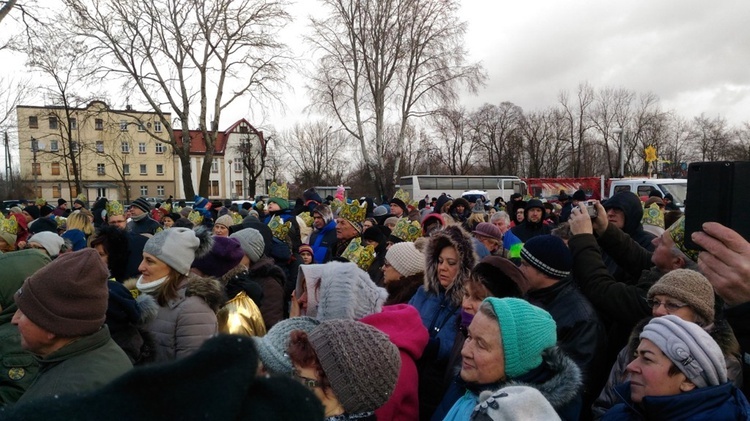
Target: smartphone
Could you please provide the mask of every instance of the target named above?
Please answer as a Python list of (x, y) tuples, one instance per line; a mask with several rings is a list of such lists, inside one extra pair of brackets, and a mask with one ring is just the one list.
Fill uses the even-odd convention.
[(706, 222), (717, 222), (734, 230), (747, 240), (750, 240), (750, 220), (748, 216), (750, 204), (750, 162), (745, 161), (731, 162), (726, 160), (716, 162), (705, 162), (691, 163), (688, 168), (688, 180), (685, 204), (685, 245), (690, 248), (703, 250), (690, 239), (693, 232), (702, 231), (702, 225)]

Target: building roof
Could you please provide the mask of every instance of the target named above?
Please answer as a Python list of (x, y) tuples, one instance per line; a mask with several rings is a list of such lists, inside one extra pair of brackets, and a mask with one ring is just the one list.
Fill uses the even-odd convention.
[[(265, 142), (262, 131), (257, 130), (245, 119), (240, 119), (224, 131), (217, 132), (216, 137), (215, 148), (214, 155), (224, 155), (226, 147), (227, 140), (230, 134), (235, 132), (240, 134), (238, 127), (244, 122), (248, 127), (248, 133), (252, 133), (257, 134), (261, 143), (265, 148)], [(203, 155), (206, 151), (206, 143), (203, 134), (200, 130), (189, 130), (191, 140), (190, 147), (190, 153)], [(182, 145), (182, 135), (183, 131), (175, 129), (174, 134), (176, 143), (180, 148)]]

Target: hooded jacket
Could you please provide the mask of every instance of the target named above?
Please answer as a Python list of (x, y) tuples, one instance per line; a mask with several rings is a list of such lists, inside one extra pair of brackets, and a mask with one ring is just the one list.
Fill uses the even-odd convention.
[(274, 264), (271, 258), (264, 256), (257, 262), (256, 262), (248, 269), (247, 278), (259, 284), (263, 292), (263, 298), (259, 306), (266, 329), (269, 329), (284, 318), (284, 306), (286, 299), (284, 288), (286, 277), (283, 270)]
[[(654, 246), (651, 241), (656, 237), (654, 235), (645, 231), (641, 222), (643, 217), (643, 206), (639, 198), (634, 194), (630, 192), (619, 192), (602, 204), (606, 210), (617, 209), (623, 211), (625, 221), (622, 231), (629, 236), (642, 247), (650, 252), (654, 252)], [(626, 271), (618, 265), (614, 259), (604, 252), (603, 259), (605, 264), (609, 272), (614, 276), (616, 280), (623, 282), (631, 282), (637, 280), (637, 276), (635, 277), (628, 275)]]
[(389, 306), (384, 306), (381, 312), (364, 317), (360, 321), (376, 328), (387, 334), (391, 342), (395, 344), (399, 349), (401, 360), (401, 366), (397, 382), (391, 398), (375, 412), (378, 420), (410, 421), (419, 419), (418, 390), (418, 375), (416, 362), (421, 357), (428, 340), (427, 330), (422, 325), (418, 313), (414, 307), (404, 304)]
[[(551, 233), (552, 228), (548, 225), (544, 224), (544, 214), (545, 210), (542, 202), (537, 199), (532, 199), (525, 205), (524, 221), (512, 228), (511, 232), (524, 243), (535, 236), (552, 234)], [(530, 221), (528, 217), (529, 210), (533, 208), (537, 208), (542, 210), (542, 216), (539, 222), (535, 223)]]
[(320, 230), (314, 231), (310, 236), (310, 245), (313, 249), (313, 253), (314, 263), (322, 264), (328, 262), (334, 254), (337, 243), (336, 230), (336, 220), (331, 220)]

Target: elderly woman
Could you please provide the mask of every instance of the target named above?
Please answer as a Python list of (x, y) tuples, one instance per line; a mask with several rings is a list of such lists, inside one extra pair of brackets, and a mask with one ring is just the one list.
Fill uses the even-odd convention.
[(616, 389), (623, 400), (604, 415), (603, 420), (658, 419), (670, 420), (683, 419), (726, 420), (747, 419), (750, 412), (750, 405), (740, 391), (728, 380), (723, 352), (718, 345), (705, 330), (696, 324), (682, 319), (674, 314), (652, 319), (639, 335), (640, 339), (635, 358), (627, 367), (631, 380)]

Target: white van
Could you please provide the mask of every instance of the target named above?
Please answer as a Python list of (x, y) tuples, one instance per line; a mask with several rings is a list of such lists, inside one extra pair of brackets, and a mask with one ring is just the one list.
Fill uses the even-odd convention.
[(684, 200), (686, 196), (687, 186), (687, 179), (671, 179), (633, 178), (631, 179), (612, 179), (610, 183), (609, 198), (621, 191), (631, 191), (636, 193), (639, 197), (644, 196), (648, 196), (652, 189), (660, 191), (662, 195), (671, 194), (675, 205), (684, 211)]

